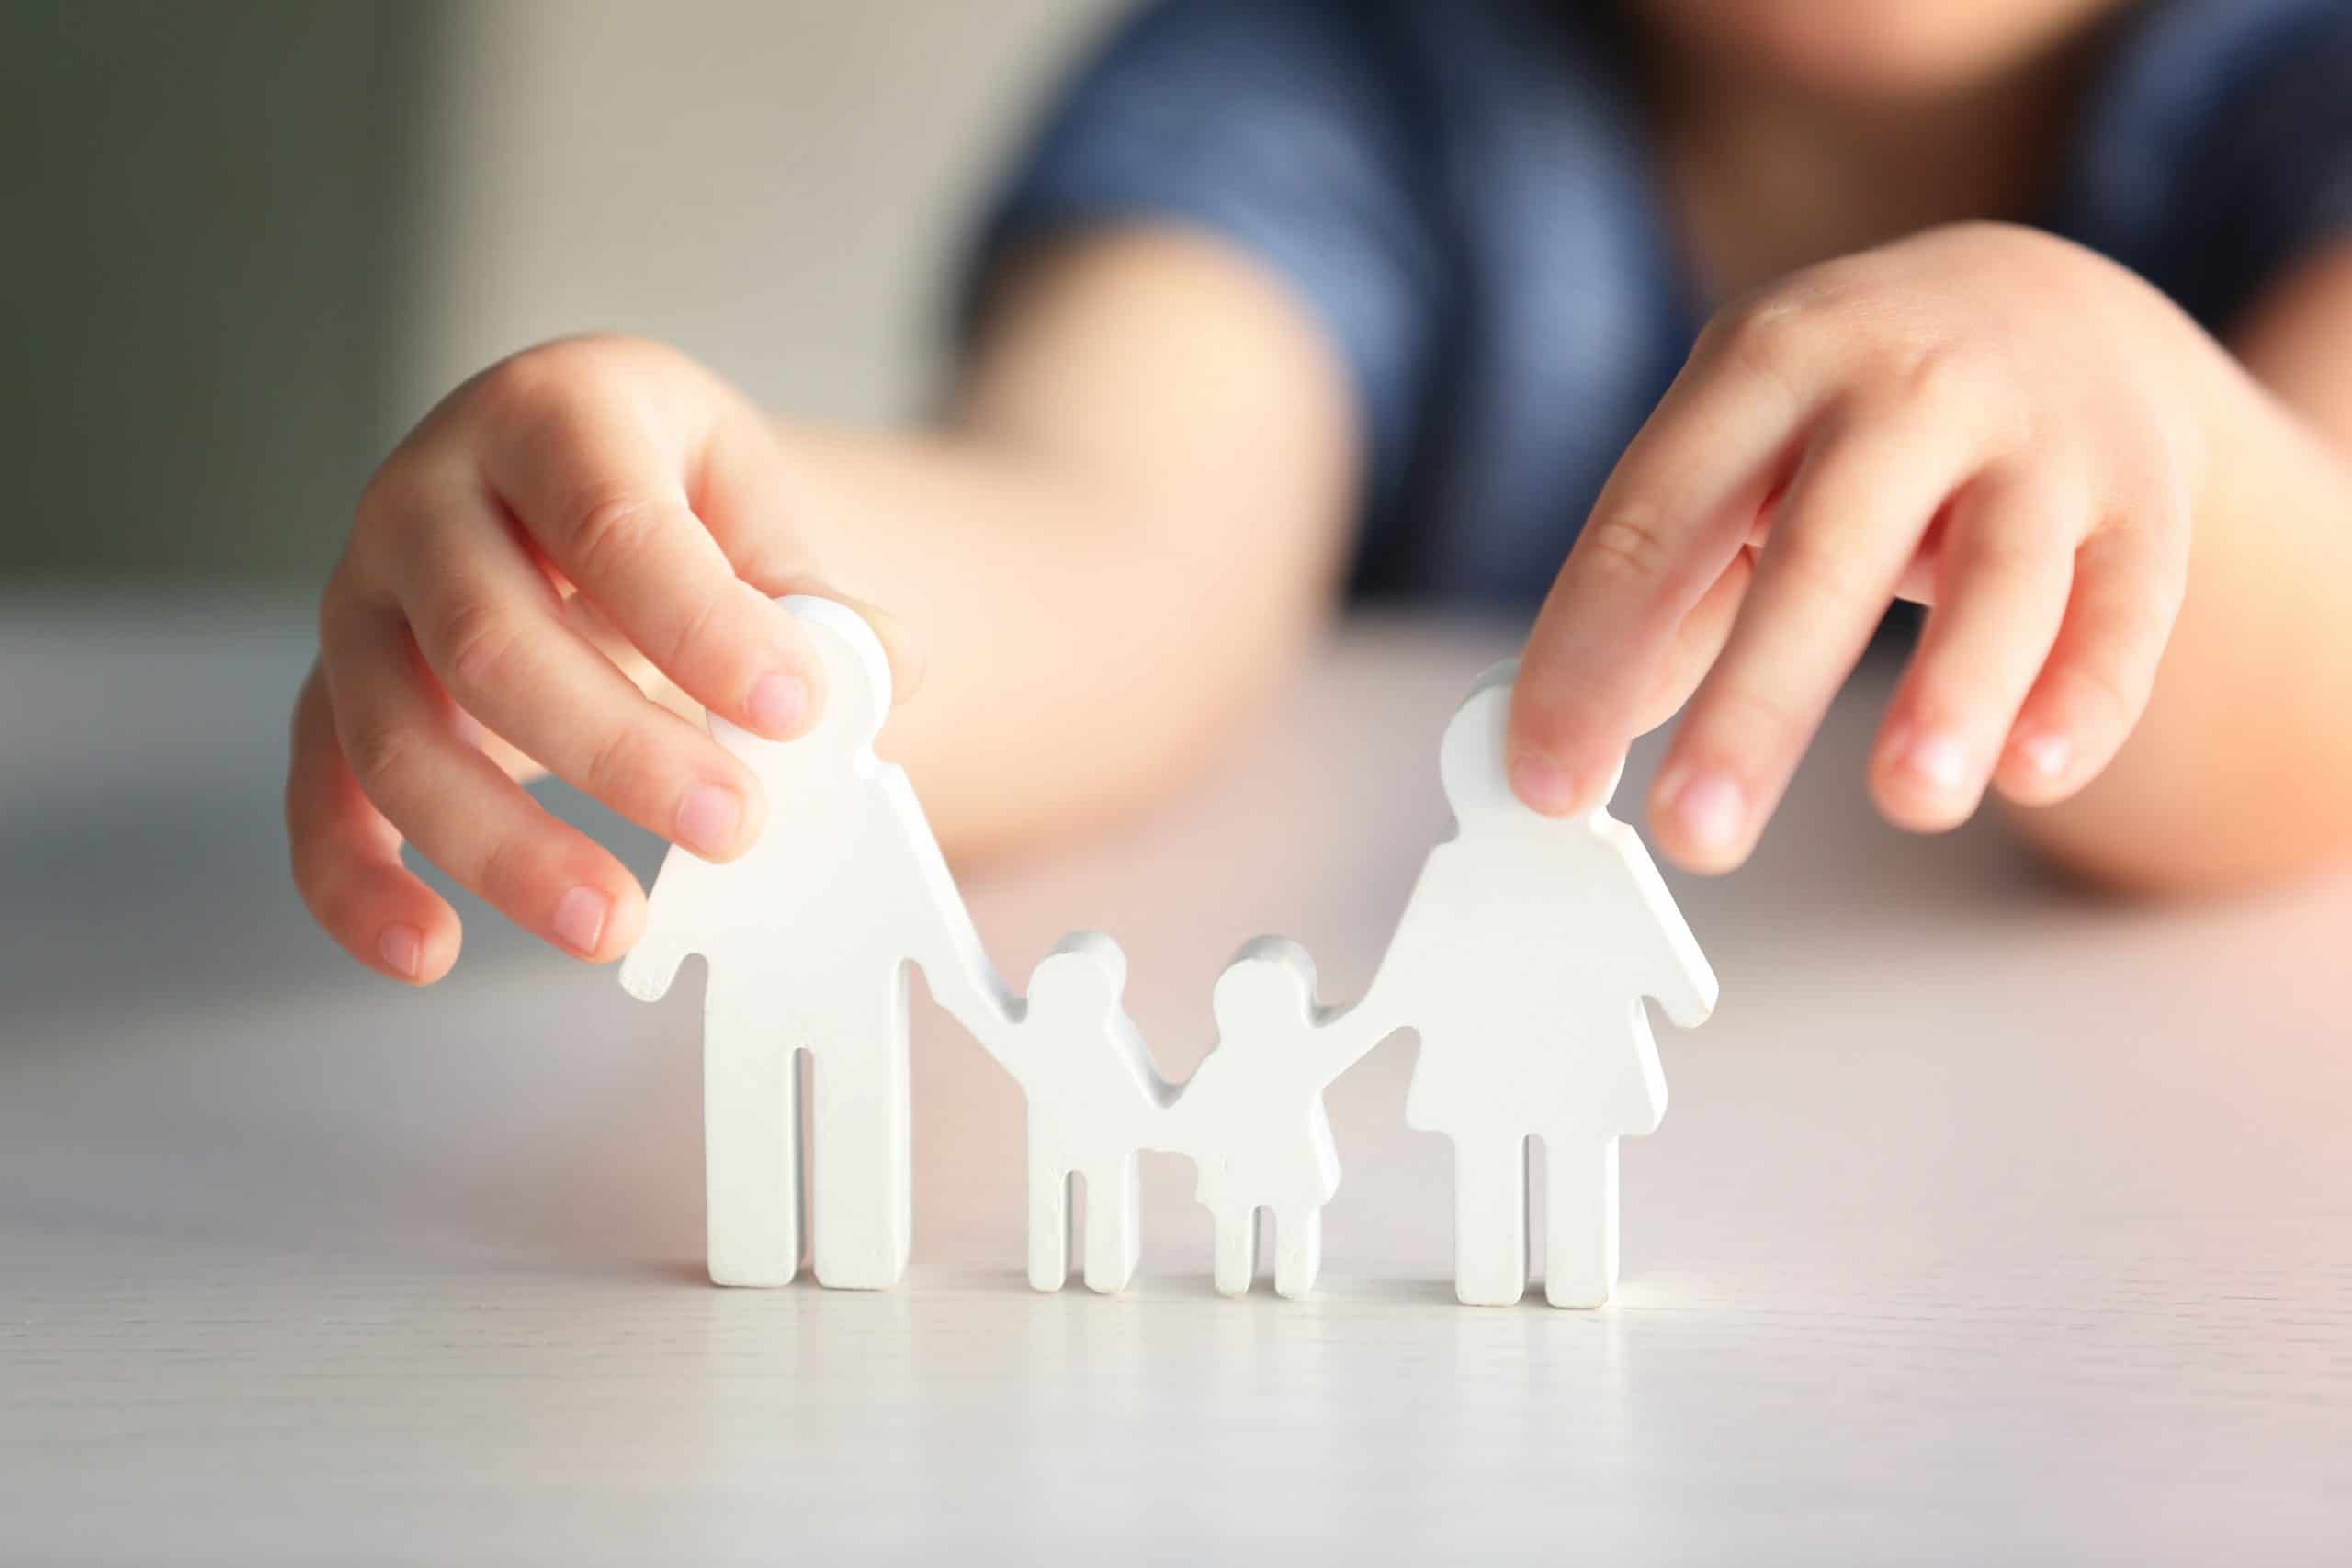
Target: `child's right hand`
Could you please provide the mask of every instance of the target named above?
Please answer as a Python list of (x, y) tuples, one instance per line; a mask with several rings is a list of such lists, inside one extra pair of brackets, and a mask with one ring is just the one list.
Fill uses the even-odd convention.
[(321, 653), (295, 710), (286, 807), (295, 880), (312, 915), (354, 956), (388, 976), (423, 985), (447, 972), (461, 942), (457, 912), (401, 863), (403, 840), (516, 922), (576, 956), (605, 963), (627, 951), (642, 929), (644, 894), (616, 858), (535, 804), (516, 782), (541, 765), (644, 827), (714, 861), (732, 858), (757, 836), (766, 808), (752, 773), (695, 722), (648, 696), (663, 677), (690, 702), (775, 739), (805, 731), (824, 701), (816, 650), (771, 594), (826, 590), (789, 503), (790, 479), (765, 415), (718, 378), (676, 353), (641, 341), (584, 338), (550, 344), (503, 362), (456, 389), (399, 446), (364, 490), (351, 539), (320, 606)]

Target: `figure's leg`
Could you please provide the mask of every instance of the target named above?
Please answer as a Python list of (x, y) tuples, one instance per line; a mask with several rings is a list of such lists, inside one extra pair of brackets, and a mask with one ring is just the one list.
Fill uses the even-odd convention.
[(1275, 1213), (1275, 1289), (1282, 1297), (1298, 1300), (1311, 1292), (1319, 1270), (1322, 1243), (1321, 1209), (1302, 1208)]
[(1115, 1294), (1129, 1285), (1139, 1260), (1138, 1157), (1132, 1151), (1120, 1159), (1098, 1163), (1086, 1168), (1085, 1225), (1086, 1229), (1085, 1282), (1092, 1292)]
[(1029, 1160), (1027, 1246), (1029, 1283), (1038, 1292), (1060, 1291), (1068, 1277), (1069, 1205), (1069, 1175), (1057, 1168), (1055, 1161), (1040, 1153), (1033, 1142)]
[(1458, 1300), (1467, 1305), (1510, 1305), (1521, 1300), (1528, 1279), (1526, 1146), (1522, 1139), (1496, 1139), (1472, 1146), (1456, 1144), (1456, 1281)]
[(1235, 1297), (1248, 1292), (1257, 1271), (1257, 1214), (1255, 1209), (1244, 1206), (1218, 1210), (1216, 1214), (1215, 1286), (1219, 1294)]
[(752, 1008), (738, 1005), (720, 989), (715, 976), (707, 1011), (704, 1043), (707, 1269), (714, 1284), (730, 1286), (781, 1286), (797, 1273), (801, 1247), (798, 1089), (796, 1055), (786, 1040)]
[(1599, 1307), (1610, 1299), (1618, 1278), (1619, 1140), (1583, 1134), (1545, 1139), (1546, 1198), (1545, 1295), (1555, 1307)]
[[(904, 1005), (891, 1012), (880, 1010), (859, 1028), (827, 1038), (814, 1052), (812, 1242), (814, 1270), (820, 1283), (834, 1288), (885, 1289), (899, 1282), (910, 1256), (912, 1226), (910, 1109)], [(903, 1004), (904, 978), (898, 985)]]

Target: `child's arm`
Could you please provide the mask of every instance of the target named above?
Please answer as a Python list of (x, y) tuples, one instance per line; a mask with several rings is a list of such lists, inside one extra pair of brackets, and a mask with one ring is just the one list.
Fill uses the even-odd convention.
[(2256, 879), (2312, 864), (2341, 851), (2352, 834), (2352, 244), (2291, 277), (2230, 341), (2239, 364), (2210, 378), (2215, 459), (2199, 517), (2185, 599), (2143, 717), (2108, 769), (2073, 798), (2042, 808), (2013, 811), (2009, 818), (2030, 840), (2082, 872), (2127, 886), (2190, 888)]
[(2072, 866), (2142, 885), (2213, 883), (2306, 866), (2352, 840), (2352, 262), (2324, 265), (2272, 304), (2238, 362), (2142, 280), (2084, 250), (2029, 230), (1968, 224), (1797, 274), (1720, 316), (1613, 476), (1545, 604), (1516, 688), (1510, 750), (1514, 786), (1537, 809), (1573, 810), (1598, 790), (1629, 739), (1697, 689), (1650, 800), (1659, 842), (1686, 865), (1724, 871), (1745, 860), (1835, 693), (1895, 593), (1934, 604), (1918, 651), (1894, 699), (1870, 768), (1875, 798), (1897, 824), (1935, 830), (1967, 818), (1990, 784), (2029, 811), (2029, 834)]
[(1158, 782), (1268, 683), (1332, 600), (1358, 468), (1357, 411), (1328, 340), (1284, 290), (1228, 248), (1159, 231), (1124, 231), (1039, 254), (1012, 272), (948, 425), (937, 433), (862, 435), (775, 424), (699, 367), (658, 345), (605, 338), (553, 344), (495, 367), (446, 399), (377, 473), (321, 609), (322, 660), (298, 703), (286, 807), (296, 880), (320, 923), (363, 964), (418, 984), (446, 973), (460, 942), (456, 912), (401, 863), (403, 840), (528, 930), (599, 963), (627, 952), (643, 926), (643, 894), (615, 857), (532, 803), (514, 782), (541, 763), (649, 829), (719, 861), (747, 846), (767, 809), (747, 771), (690, 720), (647, 699), (663, 684), (759, 733), (790, 737), (813, 716), (815, 660), (769, 594), (850, 592), (896, 614), (893, 658), (908, 687), (910, 640), (929, 656), (927, 688), (884, 735), (950, 846), (987, 845), (1098, 811)]

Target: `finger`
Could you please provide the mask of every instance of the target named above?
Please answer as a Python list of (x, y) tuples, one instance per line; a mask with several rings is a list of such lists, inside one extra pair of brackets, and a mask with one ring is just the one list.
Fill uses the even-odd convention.
[(1897, 825), (1925, 832), (1955, 827), (1973, 813), (1999, 760), (2016, 716), (2059, 633), (2073, 578), (2075, 548), (2091, 522), (2089, 497), (2045, 471), (1996, 468), (1976, 476), (1955, 496), (1946, 513), (1935, 601), (1910, 666), (1892, 699), (1871, 762), (1871, 789), (1883, 813)]
[(336, 740), (323, 673), (314, 666), (295, 705), (285, 808), (294, 881), (306, 907), (323, 930), (359, 962), (390, 977), (413, 985), (432, 984), (448, 971), (461, 946), (461, 925), (456, 911), (400, 861), (401, 835), (361, 793)]
[(2108, 765), (2143, 714), (2186, 588), (2186, 536), (2165, 529), (2110, 525), (2092, 534), (2075, 555), (2072, 593), (2055, 645), (2018, 713), (1995, 778), (2003, 794), (2022, 805), (2049, 805), (2075, 794)]
[[(707, 436), (700, 512), (740, 576), (768, 595), (809, 594), (834, 600), (856, 611), (876, 632), (891, 667), (893, 702), (906, 701), (922, 686), (926, 653), (910, 626), (901, 617), (857, 592), (860, 583), (842, 578), (841, 562), (819, 560), (806, 543), (812, 519), (839, 514), (859, 502), (839, 498), (893, 494), (894, 487), (879, 475), (869, 484), (863, 467), (876, 460), (897, 463), (898, 450), (857, 433), (822, 434), (809, 430), (795, 431), (793, 451), (787, 454), (775, 429), (757, 410), (745, 409), (719, 419)], [(820, 491), (811, 480), (818, 474), (833, 478), (833, 487)]]
[(699, 727), (650, 700), (566, 618), (551, 587), (508, 538), (487, 494), (469, 496), (456, 487), (422, 510), (421, 544), (394, 567), (403, 615), (442, 690), (485, 728), (636, 823), (709, 859), (723, 862), (750, 846), (766, 809), (757, 781), (745, 765)]
[(593, 840), (542, 810), (511, 778), (455, 734), (450, 702), (435, 686), (406, 626), (391, 604), (370, 604), (338, 622), (327, 662), (330, 703), (342, 751), (369, 801), (421, 853), (518, 924), (577, 956), (602, 963), (617, 957), (634, 942), (643, 924), (643, 896), (628, 871)]
[(1725, 648), (1695, 695), (1651, 795), (1655, 829), (1668, 852), (1694, 870), (1726, 871), (1745, 860), (1831, 702), (1883, 616), (1907, 560), (1961, 477), (1974, 441), (1929, 402), (1913, 400), (1883, 410), (1859, 405), (1826, 418), (1792, 487)]
[(1544, 602), (1525, 649), (1512, 700), (1507, 756), (1513, 790), (1532, 808), (1558, 816), (1591, 806), (1614, 774), (1687, 617), (1738, 556), (1760, 510), (1782, 480), (1806, 412), (1787, 381), (1736, 355), (1701, 353), (1687, 367), (1620, 459)]
[(1634, 734), (1645, 734), (1668, 719), (1682, 707), (1720, 653), (1728, 637), (1753, 576), (1756, 556), (1744, 547), (1681, 623), (1648, 694), (1634, 712)]
[(814, 722), (823, 698), (821, 662), (808, 634), (763, 592), (742, 580), (691, 502), (684, 478), (701, 455), (668, 450), (636, 411), (616, 396), (575, 388), (569, 396), (529, 403), (515, 438), (491, 446), (484, 477), (537, 547), (663, 674), (694, 700), (751, 730), (777, 739), (797, 737)]

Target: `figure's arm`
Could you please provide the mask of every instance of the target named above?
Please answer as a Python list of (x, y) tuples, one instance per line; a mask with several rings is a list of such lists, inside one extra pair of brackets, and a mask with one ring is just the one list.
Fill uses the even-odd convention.
[(1637, 833), (1630, 825), (1612, 821), (1605, 829), (1617, 848), (1630, 896), (1626, 918), (1630, 928), (1649, 937), (1644, 971), (1644, 994), (1655, 997), (1677, 1028), (1693, 1029), (1710, 1018), (1719, 996), (1719, 983), (1698, 942)]
[(1017, 999), (990, 960), (966, 904), (904, 772), (886, 765), (881, 774), (888, 797), (899, 855), (899, 906), (909, 913), (906, 958), (922, 970), (933, 998), (1000, 1063), (1007, 1060)]
[(1327, 1084), (1342, 1075), (1403, 1025), (1372, 1005), (1374, 998), (1368, 995), (1364, 1000), (1344, 1009), (1327, 1009), (1317, 1021), (1312, 1037), (1319, 1080)]
[(650, 1002), (661, 999), (671, 987), (684, 960), (696, 951), (693, 917), (704, 902), (697, 895), (705, 889), (711, 867), (682, 849), (669, 850), (649, 898), (644, 932), (622, 961), (620, 977), (624, 989), (638, 999)]

